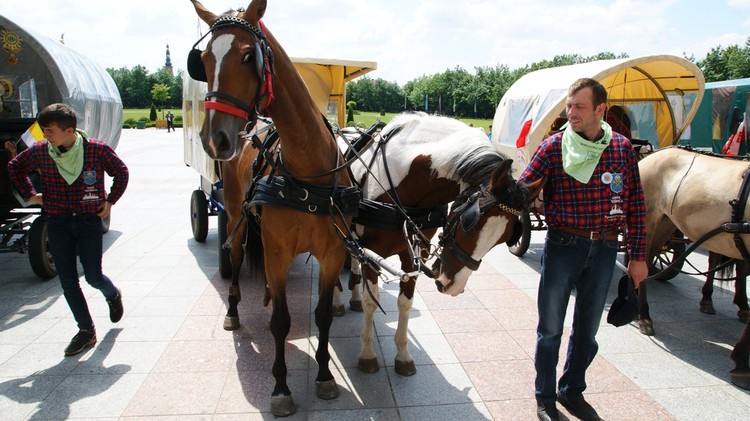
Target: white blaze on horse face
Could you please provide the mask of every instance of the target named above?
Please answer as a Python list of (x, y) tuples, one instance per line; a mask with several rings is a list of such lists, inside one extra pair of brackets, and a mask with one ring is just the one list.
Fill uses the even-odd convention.
[(235, 36), (231, 34), (221, 34), (212, 41), (210, 53), (213, 54), (216, 64), (212, 86), (214, 91), (219, 91), (219, 75), (221, 72), (223, 61), (226, 57), (227, 53), (231, 50)]
[[(470, 253), (472, 258), (476, 260), (482, 259), (496, 244), (506, 230), (509, 221), (507, 216), (501, 216), (499, 215), (488, 218), (481, 231), (473, 250), (464, 250)], [(464, 266), (454, 276), (452, 282), (447, 277), (444, 272), (439, 273), (438, 280), (442, 285), (447, 287), (442, 292), (452, 296), (457, 296), (463, 292), (469, 277), (473, 271)]]

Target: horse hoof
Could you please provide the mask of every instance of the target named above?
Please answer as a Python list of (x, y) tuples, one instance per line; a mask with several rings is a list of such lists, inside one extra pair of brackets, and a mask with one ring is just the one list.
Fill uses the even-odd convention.
[(224, 329), (228, 331), (232, 331), (238, 329), (240, 326), (239, 316), (226, 316), (224, 320), (223, 327)]
[(730, 372), (731, 382), (738, 387), (746, 390), (750, 390), (750, 371), (745, 370), (741, 371), (736, 371), (734, 370)]
[(362, 372), (369, 373), (374, 373), (379, 371), (379, 366), (376, 358), (368, 359), (358, 358), (358, 367)]
[(747, 323), (748, 321), (748, 316), (750, 316), (750, 309), (746, 309), (742, 310), (739, 310), (737, 313), (738, 319), (743, 323)]
[(395, 369), (396, 373), (402, 376), (411, 376), (416, 374), (416, 369), (414, 361), (401, 361), (395, 360)]
[(362, 312), (363, 310), (361, 301), (358, 301), (350, 300), (349, 305), (350, 303), (350, 309), (353, 311), (358, 312)]
[(318, 398), (326, 400), (336, 399), (339, 395), (339, 389), (334, 379), (329, 380), (320, 382), (316, 381), (316, 394)]
[(333, 316), (336, 317), (343, 317), (345, 314), (345, 308), (343, 304), (342, 305), (334, 306), (333, 307)]
[(282, 395), (278, 396), (271, 396), (271, 411), (275, 416), (284, 417), (292, 415), (296, 412), (297, 408), (293, 400), (291, 395), (286, 396)]
[(712, 303), (710, 302), (701, 302), (700, 305), (700, 310), (702, 313), (709, 314), (716, 314), (716, 312)]
[(651, 320), (640, 320), (638, 321), (639, 327), (639, 329), (642, 334), (648, 336), (654, 336), (655, 332), (653, 326), (653, 321)]

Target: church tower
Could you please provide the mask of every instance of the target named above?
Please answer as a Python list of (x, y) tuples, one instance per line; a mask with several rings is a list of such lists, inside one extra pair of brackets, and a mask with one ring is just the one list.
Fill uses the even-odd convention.
[(171, 76), (172, 74), (173, 76), (173, 67), (171, 61), (169, 47), (168, 43), (166, 46), (166, 58), (164, 68), (167, 69)]

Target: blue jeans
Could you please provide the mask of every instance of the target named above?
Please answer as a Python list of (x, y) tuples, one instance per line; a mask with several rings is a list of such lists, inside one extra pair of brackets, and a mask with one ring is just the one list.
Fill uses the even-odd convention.
[(77, 266), (77, 253), (80, 258), (86, 281), (93, 287), (101, 291), (106, 299), (116, 299), (118, 292), (110, 279), (102, 273), (102, 255), (103, 251), (102, 238), (103, 233), (101, 220), (95, 213), (75, 216), (49, 216), (47, 224), (49, 250), (52, 256), (58, 274), (65, 298), (80, 329), (94, 329), (94, 323), (89, 311), (85, 297), (80, 287)]
[[(538, 308), (539, 318), (535, 359), (536, 376), (535, 385), (535, 397), (542, 402), (554, 402), (558, 393), (570, 399), (580, 398), (586, 387), (585, 372), (597, 353), (598, 347), (595, 337), (598, 330), (614, 268), (619, 243), (615, 240), (594, 241), (562, 231), (550, 230), (547, 235), (541, 261), (542, 265), (541, 279), (538, 294)], [(570, 296), (574, 290), (576, 296), (572, 329), (563, 372), (556, 391), (555, 386), (557, 366), (566, 311)]]

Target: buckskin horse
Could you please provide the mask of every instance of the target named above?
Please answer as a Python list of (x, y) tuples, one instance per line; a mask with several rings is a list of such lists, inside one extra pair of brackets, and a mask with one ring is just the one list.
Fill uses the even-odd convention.
[[(750, 241), (750, 209), (746, 207), (750, 187), (747, 161), (714, 155), (680, 147), (668, 147), (651, 154), (638, 163), (647, 208), (646, 223), (647, 262), (653, 262), (663, 246), (678, 228), (692, 243), (687, 253), (699, 245), (712, 252), (745, 262), (749, 261), (747, 248)], [(736, 367), (730, 373), (732, 382), (741, 388), (750, 389), (750, 367), (748, 360), (750, 349), (750, 323), (745, 328), (730, 356)], [(646, 282), (641, 282), (639, 289), (639, 299), (641, 306), (639, 314), (639, 328), (643, 334), (654, 335), (653, 323), (649, 315), (646, 293)]]
[[(407, 332), (417, 275), (420, 269), (433, 272), (413, 260), (428, 257), (431, 253), (429, 239), (441, 228), (439, 258), (433, 269), (438, 291), (454, 296), (463, 292), (469, 275), (478, 268), (482, 257), (495, 245), (504, 242), (515, 243), (521, 232), (518, 217), (543, 186), (541, 181), (526, 187), (517, 185), (510, 173), (512, 161), (495, 150), (482, 131), (452, 118), (431, 116), (421, 113), (407, 113), (398, 116), (382, 129), (379, 139), (361, 153), (361, 159), (351, 165), (355, 178), (361, 186), (364, 199), (355, 221), (360, 244), (382, 256), (398, 255), (403, 273), (399, 284), (398, 307), (399, 311), (398, 324), (394, 340), (396, 344), (395, 371), (403, 376), (417, 373), (414, 361), (408, 350)], [(376, 270), (364, 270), (368, 293), (362, 294), (359, 287), (362, 271), (357, 262), (353, 260), (349, 287), (352, 291), (351, 308), (365, 312), (358, 366), (363, 372), (376, 372), (379, 368), (373, 346), (373, 316), (380, 298)], [(404, 233), (410, 229), (422, 232), (411, 236)], [(446, 210), (454, 202), (450, 214)]]
[[(340, 393), (329, 367), (330, 356), (328, 348), (333, 295), (345, 257), (345, 247), (335, 226), (337, 219), (343, 225), (350, 223), (352, 212), (347, 197), (358, 196), (346, 171), (337, 171), (342, 159), (332, 132), (311, 97), (303, 80), (278, 42), (261, 21), (266, 9), (267, 1), (253, 0), (245, 11), (234, 11), (218, 17), (196, 0), (191, 0), (199, 17), (210, 26), (210, 38), (204, 52), (194, 47), (188, 57), (188, 70), (193, 78), (207, 81), (209, 91), (205, 102), (206, 114), (201, 134), (204, 149), (213, 159), (230, 160), (239, 154), (242, 144), (237, 134), (245, 127), (253, 127), (258, 113), (266, 112), (273, 120), (280, 138), (280, 144), (275, 175), (261, 179), (257, 187), (263, 195), (254, 197), (255, 212), (259, 213), (259, 241), (248, 240), (250, 267), (257, 269), (262, 267), (273, 307), (270, 324), (276, 350), (272, 371), (276, 382), (271, 397), (271, 412), (278, 416), (289, 416), (297, 410), (288, 386), (284, 347), (291, 323), (286, 297), (286, 273), (293, 259), (300, 253), (308, 252), (315, 256), (319, 265), (319, 297), (314, 319), (319, 330), (319, 344), (315, 356), (318, 366), (316, 393), (320, 399), (333, 399)], [(286, 206), (280, 198), (282, 192), (294, 194), (296, 208)]]

